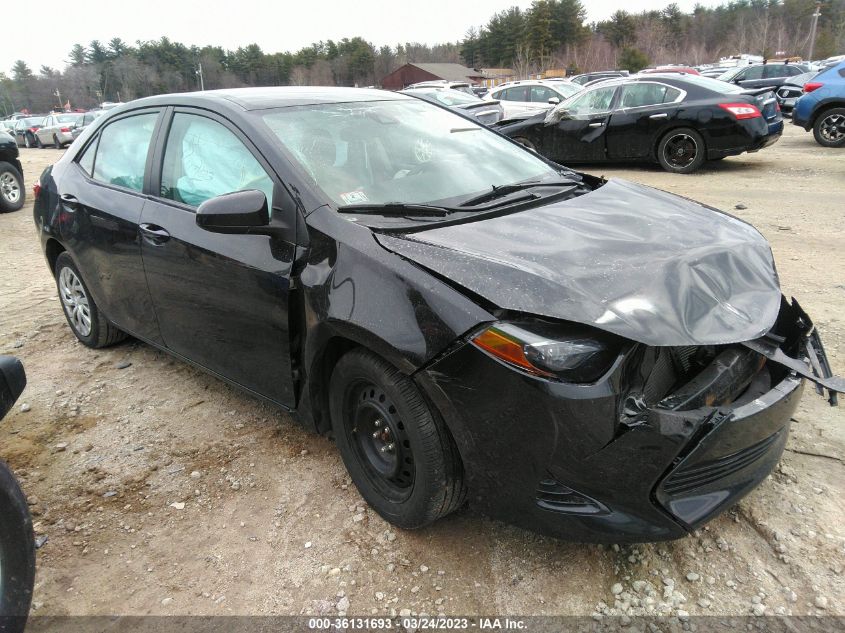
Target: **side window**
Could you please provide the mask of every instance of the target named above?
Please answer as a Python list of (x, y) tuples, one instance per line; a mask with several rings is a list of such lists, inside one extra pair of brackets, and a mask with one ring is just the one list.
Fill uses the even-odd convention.
[(82, 155), (77, 161), (79, 165), (89, 176), (93, 176), (94, 160), (99, 140), (99, 136), (92, 141), (84, 151)]
[(616, 88), (614, 85), (609, 87), (593, 89), (586, 92), (574, 99), (567, 109), (572, 115), (587, 115), (609, 111), (610, 107)]
[(197, 207), (206, 200), (227, 193), (255, 188), (265, 193), (269, 208), (272, 209), (273, 182), (261, 165), (248, 149), (233, 133), (220, 123), (199, 115), (175, 113), (165, 149), (161, 183), (161, 197)]
[(526, 86), (517, 86), (515, 87), (509, 88), (505, 91), (506, 95), (505, 100), (509, 101), (524, 102), (529, 102), (528, 87)]
[(532, 86), (530, 89), (530, 102), (548, 103), (549, 98), (560, 97), (547, 87), (543, 86)]
[(747, 69), (741, 79), (744, 80), (753, 80), (762, 79), (764, 70), (767, 66), (754, 66)]
[[(641, 83), (630, 84), (623, 86), (621, 99), (619, 107), (624, 108), (631, 108), (662, 104), (667, 102), (667, 94), (670, 90), (668, 86), (658, 84), (641, 82)], [(680, 91), (674, 90), (674, 99)]]
[(142, 191), (147, 156), (158, 113), (147, 113), (118, 120), (106, 126), (101, 132), (93, 164), (93, 178), (101, 182), (120, 186), (137, 191)]
[(763, 78), (776, 78), (789, 76), (791, 69), (784, 65), (780, 64), (769, 64), (764, 67), (764, 71)]

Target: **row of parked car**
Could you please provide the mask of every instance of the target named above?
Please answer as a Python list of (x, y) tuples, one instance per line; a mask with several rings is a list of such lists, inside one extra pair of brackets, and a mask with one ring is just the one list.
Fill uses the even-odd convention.
[(783, 115), (795, 112), (794, 123), (814, 132), (816, 141), (824, 147), (845, 147), (845, 60), (828, 66), (820, 72), (808, 72), (806, 65), (783, 62), (749, 64), (726, 71), (718, 78), (703, 76), (697, 69), (683, 66), (656, 67), (631, 75), (625, 71), (604, 71), (560, 79), (510, 81), (485, 92), (466, 83), (434, 81), (411, 85), (402, 92), (464, 112), (548, 158), (564, 164), (591, 163), (605, 161), (654, 161), (670, 172), (691, 173), (708, 161), (760, 150), (777, 142), (783, 130)]
[(34, 147), (41, 148), (49, 146), (57, 148), (62, 148), (73, 142), (89, 124), (106, 110), (94, 110), (87, 112), (73, 112), (53, 113), (46, 115), (24, 116), (0, 121), (0, 132), (5, 132), (14, 137), (18, 147)]

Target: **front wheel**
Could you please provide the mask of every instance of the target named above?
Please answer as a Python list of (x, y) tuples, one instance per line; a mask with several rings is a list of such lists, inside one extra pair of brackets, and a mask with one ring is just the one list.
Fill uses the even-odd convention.
[(35, 553), (33, 529), (26, 499), (14, 476), (6, 464), (0, 461), (0, 528), (0, 631), (11, 633), (21, 633), (24, 629), (31, 602), (35, 576)]
[(9, 212), (19, 210), (23, 205), (25, 201), (25, 190), (22, 176), (15, 166), (7, 162), (0, 162), (0, 212)]
[(819, 144), (825, 147), (845, 147), (845, 108), (833, 108), (822, 113), (817, 119), (813, 127), (814, 137)]
[(56, 260), (55, 275), (59, 295), (67, 321), (78, 340), (85, 345), (92, 348), (99, 348), (112, 345), (126, 338), (126, 334), (110, 323), (100, 312), (70, 255), (63, 251)]
[(401, 528), (411, 529), (425, 526), (457, 509), (465, 499), (462, 464), (454, 442), (440, 417), (426, 402), (413, 382), (383, 360), (365, 350), (353, 350), (342, 357), (335, 367), (331, 380), (329, 397), (332, 426), (341, 455), (352, 480), (368, 504), (387, 521)]
[(31, 142), (29, 133), (25, 133), (24, 136), (24, 143), (26, 148), (31, 148), (32, 146), (32, 142)]
[(679, 128), (670, 131), (662, 138), (658, 146), (657, 157), (661, 167), (668, 172), (686, 174), (691, 173), (699, 169), (706, 159), (706, 150), (703, 138), (698, 132), (690, 128)]

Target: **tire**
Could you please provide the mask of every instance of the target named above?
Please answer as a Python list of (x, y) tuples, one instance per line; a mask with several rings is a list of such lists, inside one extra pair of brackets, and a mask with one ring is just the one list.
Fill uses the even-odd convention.
[(32, 598), (35, 576), (35, 552), (33, 528), (26, 498), (14, 476), (6, 464), (0, 461), (0, 631), (7, 633), (21, 633), (24, 629)]
[(670, 131), (662, 137), (658, 145), (657, 154), (658, 161), (663, 169), (672, 173), (689, 174), (699, 169), (706, 160), (706, 147), (703, 139), (697, 131), (691, 128), (678, 128)]
[(335, 366), (330, 383), (329, 403), (333, 430), (341, 455), (352, 480), (368, 504), (387, 521), (401, 528), (410, 529), (423, 527), (454, 511), (464, 502), (466, 494), (461, 460), (454, 442), (440, 417), (426, 402), (413, 382), (383, 360), (367, 351), (358, 349), (346, 353)]
[(53, 137), (54, 145), (56, 149), (62, 149), (62, 145), (57, 136), (55, 134)]
[(840, 107), (827, 110), (823, 112), (817, 117), (813, 127), (813, 132), (815, 139), (820, 146), (834, 148), (845, 147), (845, 108)]
[(43, 149), (43, 146), (40, 140), (40, 139), (41, 138), (36, 135), (34, 135), (34, 143), (35, 147), (39, 149)]
[(72, 331), (79, 341), (90, 348), (100, 348), (113, 345), (125, 339), (127, 335), (109, 322), (99, 311), (77, 267), (68, 253), (64, 252), (58, 256), (54, 272), (61, 304), (68, 323)]
[(24, 133), (24, 144), (26, 148), (31, 148), (32, 146), (32, 142), (30, 141), (30, 137), (29, 133)]
[(9, 163), (0, 161), (0, 212), (9, 212), (19, 210), (25, 203), (26, 194), (22, 176), (16, 167)]
[(523, 146), (532, 151), (536, 153), (537, 151), (536, 145), (530, 140), (524, 137), (513, 137), (513, 140)]

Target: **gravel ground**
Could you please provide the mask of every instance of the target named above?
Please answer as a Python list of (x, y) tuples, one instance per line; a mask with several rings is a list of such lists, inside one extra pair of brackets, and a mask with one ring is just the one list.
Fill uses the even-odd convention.
[[(0, 453), (16, 470), (28, 494), (40, 543), (34, 613), (41, 615), (120, 614), (448, 614), (685, 615), (845, 614), (845, 487), (843, 414), (806, 389), (781, 466), (754, 493), (695, 535), (675, 542), (636, 546), (588, 546), (549, 539), (486, 519), (467, 508), (427, 529), (410, 533), (393, 529), (368, 508), (350, 482), (332, 441), (306, 433), (281, 413), (152, 348), (132, 340), (97, 352), (79, 345), (67, 327), (36, 237), (30, 202), (22, 211), (0, 217), (0, 351), (21, 357), (30, 381), (22, 399), (0, 426)], [(669, 175), (656, 168), (592, 166), (588, 171), (656, 186), (726, 209), (755, 224), (772, 243), (785, 292), (796, 296), (820, 327), (834, 371), (845, 375), (845, 234), (845, 150), (823, 150), (809, 136), (789, 125), (780, 144), (757, 154), (727, 159), (692, 176)], [(30, 185), (58, 150), (21, 150), (26, 179)]]

